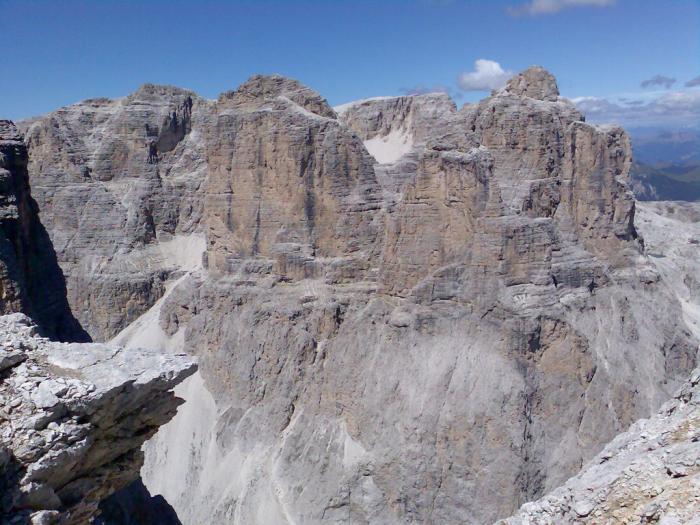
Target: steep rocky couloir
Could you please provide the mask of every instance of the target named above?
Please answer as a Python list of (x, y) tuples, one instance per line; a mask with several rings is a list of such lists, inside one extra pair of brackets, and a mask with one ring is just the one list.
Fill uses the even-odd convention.
[[(257, 76), (212, 103), (193, 97), (191, 128), (176, 146), (149, 165), (144, 133), (134, 135), (127, 164), (116, 148), (101, 161), (120, 164), (121, 189), (144, 188), (143, 202), (156, 202), (163, 195), (154, 180), (169, 181), (165, 167), (198, 184), (177, 186), (176, 203), (197, 202), (197, 210), (172, 228), (154, 217), (154, 235), (104, 255), (103, 266), (93, 265), (89, 236), (110, 240), (114, 227), (96, 219), (63, 245), (61, 221), (76, 220), (76, 212), (50, 204), (67, 188), (89, 192), (113, 191), (114, 180), (65, 183), (45, 159), (67, 154), (66, 141), (84, 145), (82, 123), (92, 120), (92, 104), (105, 105), (121, 127), (112, 128), (108, 117), (90, 133), (143, 130), (150, 113), (126, 109), (141, 93), (119, 101), (80, 103), (33, 122), (29, 127), (30, 171), (50, 234), (58, 246), (85, 246), (80, 252), (56, 249), (67, 276), (71, 304), (97, 337), (142, 338), (157, 334), (163, 347), (178, 346), (200, 357), (200, 373), (182, 388), (185, 409), (147, 445), (143, 479), (151, 492), (164, 495), (184, 523), (489, 523), (561, 484), (630, 423), (657, 410), (695, 366), (697, 345), (681, 318), (681, 306), (645, 253), (634, 224), (635, 204), (625, 184), (631, 152), (623, 129), (589, 126), (571, 103), (560, 97), (553, 77), (540, 68), (530, 68), (481, 102), (458, 110), (442, 95), (370, 99), (332, 110), (321, 96), (290, 79)], [(176, 271), (177, 260), (151, 257), (149, 269), (164, 268), (154, 292), (130, 296), (128, 273), (109, 273), (117, 260), (132, 261), (148, 250), (160, 250), (171, 234), (205, 234), (204, 267)], [(83, 277), (99, 289), (108, 273), (113, 280), (113, 306), (138, 304), (138, 309), (113, 311), (109, 324), (99, 320), (112, 306), (90, 313), (83, 307), (95, 298), (70, 270), (85, 264), (97, 269)], [(152, 121), (160, 130), (173, 105), (170, 88), (153, 87), (148, 108), (164, 108)], [(54, 133), (59, 148), (39, 139), (57, 117), (66, 129)], [(93, 153), (61, 165), (93, 167)], [(149, 317), (127, 324), (150, 306)]]

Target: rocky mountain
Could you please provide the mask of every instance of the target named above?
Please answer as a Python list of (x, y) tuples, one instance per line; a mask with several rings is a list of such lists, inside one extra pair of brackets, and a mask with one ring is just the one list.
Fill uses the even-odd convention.
[(630, 173), (631, 187), (637, 199), (643, 201), (658, 201), (671, 200), (692, 202), (700, 200), (700, 166), (675, 166), (655, 167), (637, 162), (634, 162)]
[[(700, 523), (700, 374), (700, 369), (696, 369), (679, 391), (652, 418), (639, 420), (609, 444), (574, 477), (542, 499), (524, 505), (514, 517), (498, 523), (504, 525), (559, 523), (617, 524), (622, 523), (681, 523), (690, 525)], [(645, 203), (640, 208), (638, 224), (655, 265), (682, 302), (684, 319), (696, 336), (700, 335), (700, 288), (697, 283), (700, 269), (700, 205), (683, 203)]]
[[(210, 104), (186, 90), (145, 84), (140, 90), (122, 100), (93, 99), (55, 112), (31, 126), (26, 133), (32, 191), (40, 209), (42, 222), (48, 230), (66, 281), (68, 297), (73, 313), (95, 340), (107, 340), (150, 307), (164, 292), (164, 282), (203, 240), (192, 234), (201, 217), (203, 195), (200, 190), (205, 174), (204, 152), (196, 137), (202, 133), (200, 117)], [(154, 247), (157, 232), (161, 241), (167, 235), (167, 242)], [(150, 148), (156, 152), (149, 161)]]
[(630, 141), (622, 128), (589, 126), (573, 104), (560, 96), (553, 76), (534, 66), (482, 101), (458, 109), (443, 95), (378, 98), (331, 108), (320, 95), (290, 79), (258, 76), (211, 102), (181, 89), (147, 85), (125, 99), (85, 101), (21, 125), (27, 136), (30, 182), (66, 280), (70, 307), (95, 340), (197, 355), (201, 370), (175, 390), (188, 402), (146, 445), (143, 479), (151, 493), (163, 495), (183, 523), (491, 523), (562, 484), (632, 422), (656, 412), (696, 367), (697, 341), (683, 319), (684, 309), (636, 230), (634, 200), (626, 184), (631, 161)]
[(513, 525), (559, 523), (604, 524), (659, 523), (680, 523), (688, 525), (700, 523), (700, 398), (700, 370), (697, 370), (679, 392), (652, 418), (640, 421), (618, 436), (576, 475), (564, 485), (538, 501), (525, 504), (515, 517), (500, 521), (497, 525)]

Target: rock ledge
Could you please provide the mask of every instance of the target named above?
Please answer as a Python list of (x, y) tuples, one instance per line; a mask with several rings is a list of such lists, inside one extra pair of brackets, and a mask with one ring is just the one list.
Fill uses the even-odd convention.
[(100, 500), (137, 479), (143, 460), (141, 446), (158, 428), (173, 417), (181, 400), (175, 397), (171, 389), (197, 369), (192, 359), (180, 354), (160, 354), (141, 349), (127, 349), (99, 344), (52, 342), (37, 335), (37, 328), (27, 316), (18, 313), (0, 317), (0, 523), (87, 523), (95, 514)]

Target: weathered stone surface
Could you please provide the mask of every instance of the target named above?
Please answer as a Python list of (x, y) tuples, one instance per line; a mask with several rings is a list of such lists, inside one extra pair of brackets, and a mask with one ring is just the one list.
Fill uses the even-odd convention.
[(172, 418), (181, 400), (173, 395), (172, 388), (197, 369), (192, 360), (184, 355), (166, 354), (87, 343), (56, 343), (38, 336), (36, 326), (23, 313), (0, 316), (0, 346), (22, 354), (23, 360), (6, 370), (0, 379), (0, 443), (2, 462), (0, 473), (0, 522), (5, 523), (59, 523), (84, 524), (95, 514), (100, 500), (127, 485), (138, 477), (143, 458), (140, 446), (163, 424)]
[(662, 523), (694, 524), (699, 522), (700, 496), (700, 370), (696, 370), (690, 379), (669, 402), (663, 405), (659, 413), (648, 419), (638, 421), (625, 432), (619, 435), (582, 469), (580, 473), (540, 500), (523, 505), (515, 516), (499, 521), (496, 525), (539, 525), (559, 523), (601, 524)]
[(215, 109), (215, 123), (207, 132), (207, 157), (209, 169), (204, 218), (208, 242), (207, 257), (210, 270), (220, 273), (234, 273), (240, 271), (246, 259), (254, 258), (264, 269), (271, 264), (275, 273), (291, 279), (321, 276), (326, 272), (322, 259), (331, 260), (335, 265), (354, 266), (357, 260), (369, 260), (374, 254), (380, 196), (370, 157), (365, 153), (361, 142), (335, 120), (335, 114), (317, 94), (295, 82), (277, 77), (253, 77), (234, 92), (221, 95)]
[[(68, 300), (75, 315), (95, 340), (107, 340), (150, 307), (164, 292), (164, 282), (177, 265), (158, 257), (161, 244), (189, 238), (196, 233), (201, 216), (203, 194), (200, 189), (206, 174), (205, 152), (202, 143), (202, 122), (206, 121), (211, 103), (183, 89), (146, 84), (130, 96), (117, 100), (93, 99), (63, 109), (23, 124), (30, 153), (28, 168), (35, 197), (67, 281)], [(148, 159), (151, 146), (155, 149), (155, 157)]]
[[(212, 103), (195, 100), (191, 129), (169, 155), (196, 136), (207, 180), (192, 193), (203, 206), (183, 233), (204, 232), (206, 264), (201, 268), (171, 258), (167, 294), (116, 338), (125, 344), (146, 339), (163, 348), (181, 348), (200, 356), (201, 370), (181, 391), (189, 405), (148, 444), (143, 478), (151, 493), (163, 494), (184, 523), (488, 523), (563, 483), (623, 428), (656, 410), (696, 365), (697, 346), (681, 318), (682, 308), (643, 249), (634, 226), (634, 203), (624, 185), (631, 153), (623, 130), (589, 127), (571, 103), (558, 97), (551, 75), (532, 69), (489, 98), (458, 111), (443, 96), (403, 97), (365, 101), (332, 111), (318, 94), (280, 77), (257, 77)], [(126, 262), (163, 243), (157, 238), (121, 252)], [(140, 112), (121, 113), (126, 127), (142, 128)], [(145, 177), (146, 151), (129, 177)], [(112, 333), (130, 320), (126, 315), (109, 323)], [(144, 309), (161, 293), (141, 294)], [(69, 120), (80, 120), (83, 107), (73, 106)], [(105, 226), (95, 220), (90, 229), (99, 238)], [(88, 247), (71, 265), (90, 259)], [(84, 291), (70, 301), (80, 303), (90, 292)]]
[(89, 340), (88, 336), (73, 317), (65, 296), (65, 282), (54, 251), (46, 231), (39, 220), (37, 206), (30, 193), (27, 169), (27, 151), (21, 135), (12, 122), (0, 119), (0, 313), (24, 312), (34, 317), (46, 335), (64, 340)]

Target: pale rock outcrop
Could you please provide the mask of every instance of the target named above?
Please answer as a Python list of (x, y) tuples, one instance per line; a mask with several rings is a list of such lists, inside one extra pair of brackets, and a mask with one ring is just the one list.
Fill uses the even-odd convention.
[(26, 315), (17, 313), (0, 317), (0, 468), (0, 522), (9, 524), (38, 523), (85, 524), (95, 515), (100, 500), (137, 479), (143, 459), (141, 445), (163, 424), (172, 418), (181, 400), (174, 396), (172, 388), (196, 370), (192, 358), (182, 355), (156, 353), (141, 349), (126, 349), (90, 343), (57, 343), (38, 336), (36, 327)]

